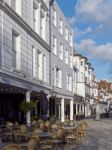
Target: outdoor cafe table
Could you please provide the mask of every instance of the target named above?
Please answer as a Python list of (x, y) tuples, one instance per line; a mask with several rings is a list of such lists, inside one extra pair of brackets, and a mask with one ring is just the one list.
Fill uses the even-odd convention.
[(32, 134), (36, 134), (34, 135), (38, 134), (36, 135), (40, 137), (38, 138), (46, 138), (44, 139), (48, 138), (52, 138), (53, 137), (53, 133), (51, 132), (47, 132), (41, 131), (43, 132), (30, 132), (30, 136)]
[(64, 131), (66, 134), (74, 132), (76, 130), (77, 126), (66, 125), (65, 127), (64, 125)]
[(78, 127), (76, 126), (66, 125), (65, 127), (64, 125), (64, 130), (74, 130)]
[(42, 133), (38, 133), (38, 136), (41, 138), (52, 138), (53, 137), (53, 133), (49, 132), (40, 132)]

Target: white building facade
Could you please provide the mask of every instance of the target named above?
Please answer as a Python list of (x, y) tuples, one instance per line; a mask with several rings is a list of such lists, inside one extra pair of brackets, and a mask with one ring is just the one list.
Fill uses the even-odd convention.
[(88, 59), (87, 58), (82, 56), (82, 55), (75, 53), (73, 57), (73, 66), (78, 69), (77, 70), (74, 74), (76, 74), (77, 81), (73, 83), (77, 86), (74, 86), (74, 93), (78, 94), (77, 95), (82, 97), (82, 101), (80, 101), (80, 100), (76, 102), (76, 115), (79, 114), (79, 115), (81, 114), (85, 116), (86, 117), (92, 116), (91, 115), (91, 109), (93, 108), (91, 108), (94, 102), (93, 95), (92, 83), (93, 81), (93, 68), (92, 68), (90, 63), (88, 63)]
[[(46, 94), (49, 94), (50, 85), (49, 78), (49, 70), (50, 72), (49, 63), (49, 53), (50, 49), (49, 42), (49, 0), (42, 1), (32, 0), (1, 0), (0, 3), (0, 73), (1, 105), (1, 111), (0, 113), (3, 118), (7, 120), (11, 119), (13, 120), (17, 119), (21, 121), (21, 112), (19, 112), (19, 103), (24, 99), (29, 102), (31, 98), (37, 100), (39, 99), (40, 91), (42, 91)], [(16, 93), (15, 99), (18, 99), (13, 106), (14, 101), (12, 100), (8, 100), (7, 97), (10, 99), (11, 94), (13, 95), (13, 99)], [(27, 123), (30, 123), (30, 112), (27, 115)], [(2, 99), (3, 95), (7, 95), (6, 98)], [(7, 113), (4, 112), (4, 106)], [(16, 106), (18, 111), (16, 113)], [(17, 114), (12, 116), (13, 113)], [(19, 100), (18, 97), (22, 97)], [(10, 104), (7, 106), (6, 108), (6, 104)]]
[(61, 122), (64, 122), (66, 118), (70, 118), (68, 119), (73, 120), (73, 64), (72, 60), (73, 54), (73, 32), (71, 27), (60, 9), (56, 2), (54, 1), (53, 5), (51, 7), (51, 54), (50, 52), (51, 58), (51, 82), (51, 86), (53, 90), (54, 94), (54, 98), (52, 95), (52, 99), (55, 99), (55, 112), (54, 112), (59, 119), (61, 119)]
[[(79, 115), (90, 116), (91, 112), (92, 96), (92, 86), (93, 70), (88, 62), (86, 57), (78, 54), (73, 55), (73, 31), (69, 23), (56, 2), (52, 0), (1, 0), (0, 3), (0, 100), (0, 117), (6, 120), (16, 120), (21, 121), (25, 119), (28, 124), (30, 124), (32, 115), (37, 116), (45, 116), (49, 117), (54, 115), (63, 122), (67, 119), (73, 120), (75, 115)], [(21, 100), (26, 100), (27, 102), (34, 101), (35, 103), (35, 111), (31, 112), (30, 111), (26, 114), (26, 118), (22, 117), (25, 116), (20, 112), (19, 107)], [(41, 93), (44, 93), (44, 99), (43, 101)]]

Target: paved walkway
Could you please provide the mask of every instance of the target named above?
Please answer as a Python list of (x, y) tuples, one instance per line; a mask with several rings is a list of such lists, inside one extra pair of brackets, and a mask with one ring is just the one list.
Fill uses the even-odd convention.
[(86, 139), (83, 140), (78, 148), (74, 148), (76, 147), (72, 145), (72, 146), (67, 149), (68, 150), (112, 150), (112, 119), (108, 120), (109, 119), (105, 119), (97, 121), (90, 119), (87, 120), (89, 126), (87, 131), (87, 135)]
[(82, 142), (80, 147), (79, 150), (112, 150), (112, 119), (108, 120), (110, 119), (105, 119), (97, 121), (93, 120), (87, 120), (89, 127), (87, 133), (87, 138)]

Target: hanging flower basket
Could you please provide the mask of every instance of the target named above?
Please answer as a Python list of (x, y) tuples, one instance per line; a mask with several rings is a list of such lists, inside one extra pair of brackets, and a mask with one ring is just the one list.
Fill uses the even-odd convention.
[(35, 103), (32, 101), (28, 102), (24, 100), (24, 102), (23, 100), (20, 104), (20, 111), (25, 113), (34, 109), (35, 107)]

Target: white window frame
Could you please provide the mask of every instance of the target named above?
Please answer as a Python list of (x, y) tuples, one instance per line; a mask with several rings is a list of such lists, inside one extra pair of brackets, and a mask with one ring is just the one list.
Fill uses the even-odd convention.
[(82, 71), (80, 74), (80, 81), (83, 82), (84, 80), (84, 73)]
[(40, 24), (40, 34), (43, 39), (46, 40), (46, 12), (45, 14), (44, 10), (41, 10)]
[(41, 51), (39, 50), (37, 50), (37, 68), (38, 72), (37, 70), (38, 74), (38, 78), (39, 80), (43, 80), (43, 56)]
[(73, 45), (72, 33), (70, 32), (69, 37), (69, 41), (71, 48)]
[(69, 28), (65, 27), (65, 39), (68, 43), (68, 29)]
[(73, 63), (72, 54), (70, 54), (70, 67), (72, 68), (73, 67)]
[(57, 40), (55, 36), (53, 34), (53, 52), (56, 56), (57, 54)]
[(47, 80), (47, 66), (46, 59), (46, 55), (44, 53), (43, 58), (43, 69), (44, 73), (43, 74), (43, 79), (45, 83)]
[(67, 90), (71, 92), (72, 92), (72, 76), (68, 74), (67, 74), (66, 78)]
[(66, 49), (65, 52), (65, 63), (68, 64), (68, 49)]
[(32, 46), (32, 61), (33, 67), (32, 68), (33, 78), (37, 78), (36, 73), (36, 50), (34, 46)]
[(37, 19), (36, 18), (37, 9), (33, 7), (33, 28), (36, 32), (36, 23)]
[(53, 14), (52, 18), (53, 22), (53, 24), (56, 28), (57, 24), (57, 13), (54, 7), (52, 10)]
[(63, 21), (60, 17), (59, 20), (59, 31), (61, 34), (62, 36), (63, 34)]
[(59, 50), (59, 57), (62, 61), (63, 59), (63, 45), (64, 44), (60, 43)]
[[(12, 29), (12, 53), (13, 51), (12, 60), (12, 64), (13, 68), (19, 71), (21, 70), (21, 44), (20, 46), (21, 42), (21, 39), (20, 34), (16, 31)], [(14, 43), (15, 40), (16, 43)]]
[(21, 16), (21, 0), (13, 0), (15, 4), (14, 3), (14, 8), (12, 4), (13, 3), (12, 0), (10, 0), (10, 5), (13, 10)]
[(55, 86), (59, 88), (62, 88), (62, 70), (55, 66), (55, 70), (54, 68), (55, 72)]

